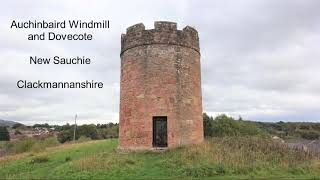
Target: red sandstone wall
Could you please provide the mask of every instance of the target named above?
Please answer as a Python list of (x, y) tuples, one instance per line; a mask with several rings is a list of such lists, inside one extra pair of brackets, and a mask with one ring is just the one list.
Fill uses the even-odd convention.
[(121, 148), (147, 149), (152, 147), (152, 116), (167, 116), (168, 130), (168, 146), (173, 147), (186, 144), (203, 142), (202, 102), (201, 91), (199, 42), (197, 33), (194, 29), (187, 27), (182, 31), (176, 30), (176, 24), (165, 22), (157, 23), (156, 21), (154, 30), (144, 30), (144, 26), (140, 24), (128, 28), (127, 34), (122, 36), (121, 69), (120, 102), (120, 130), (119, 139)]

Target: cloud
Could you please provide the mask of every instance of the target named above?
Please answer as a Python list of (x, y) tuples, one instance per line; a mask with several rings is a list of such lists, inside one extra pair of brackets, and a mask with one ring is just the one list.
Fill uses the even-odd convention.
[[(37, 123), (63, 124), (67, 122), (72, 123), (74, 115), (78, 113), (79, 123), (105, 123), (118, 121), (119, 100), (120, 62), (120, 36), (128, 26), (141, 22), (148, 28), (153, 28), (153, 22), (157, 20), (167, 20), (177, 22), (180, 29), (188, 25), (194, 26), (199, 32), (201, 49), (203, 104), (205, 111), (212, 115), (225, 113), (236, 117), (240, 115), (244, 118), (253, 120), (274, 121), (320, 121), (320, 78), (319, 74), (320, 62), (319, 44), (320, 40), (319, 7), (320, 1), (314, 0), (307, 1), (291, 0), (279, 1), (275, 0), (209, 1), (150, 1), (140, 0), (132, 2), (124, 1), (54, 1), (45, 1), (19, 2), (14, 0), (4, 2), (0, 8), (1, 19), (0, 50), (1, 55), (0, 66), (0, 119), (13, 120), (28, 124)], [(109, 19), (111, 23), (111, 28), (107, 30), (57, 30), (56, 32), (70, 33), (87, 31), (94, 34), (94, 41), (27, 41), (25, 36), (29, 33), (37, 33), (45, 30), (25, 29), (9, 29), (12, 20), (43, 20), (62, 20), (66, 19), (97, 20)], [(52, 81), (73, 81), (92, 80), (101, 81), (105, 84), (103, 89), (86, 89), (82, 90), (58, 89), (19, 89), (15, 87), (18, 79)], [(30, 55), (45, 56), (51, 56), (58, 55), (62, 57), (85, 56), (92, 58), (92, 65), (31, 65), (27, 63)]]

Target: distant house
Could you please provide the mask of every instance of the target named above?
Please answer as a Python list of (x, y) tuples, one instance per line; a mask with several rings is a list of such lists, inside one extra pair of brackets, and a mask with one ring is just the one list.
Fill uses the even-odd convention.
[(11, 140), (15, 140), (20, 139), (24, 137), (34, 137), (41, 138), (49, 136), (56, 136), (57, 134), (57, 133), (54, 128), (52, 129), (53, 128), (36, 127), (37, 128), (27, 127), (29, 128), (17, 129), (11, 129), (9, 132)]

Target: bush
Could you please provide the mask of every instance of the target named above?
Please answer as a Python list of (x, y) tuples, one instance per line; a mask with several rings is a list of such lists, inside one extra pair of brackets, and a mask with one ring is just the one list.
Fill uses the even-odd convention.
[[(87, 124), (81, 125), (76, 127), (76, 135), (75, 139), (77, 140), (82, 136), (92, 139), (101, 139), (114, 138), (118, 138), (119, 130), (119, 124), (115, 123), (109, 123), (107, 124), (99, 124), (95, 125), (93, 124), (85, 125)], [(58, 135), (58, 140), (61, 144), (62, 143), (69, 141), (73, 141), (74, 131), (74, 125), (65, 124), (67, 125), (59, 126), (55, 126), (56, 130), (61, 132)]]
[(66, 156), (65, 158), (65, 162), (67, 162), (71, 161), (71, 157), (70, 156)]
[(4, 126), (0, 126), (0, 141), (10, 141), (10, 137), (9, 133), (7, 129), (8, 128)]
[(213, 136), (213, 118), (208, 116), (206, 113), (203, 113), (203, 122), (204, 132), (204, 136)]
[(42, 163), (50, 161), (49, 160), (48, 156), (46, 155), (43, 155), (39, 156), (33, 157), (30, 163)]
[(88, 137), (92, 139), (98, 139), (98, 134), (96, 126), (93, 124), (89, 124), (91, 125), (84, 125), (77, 127), (76, 135), (76, 139), (80, 138), (82, 136)]
[(35, 143), (31, 148), (31, 151), (37, 153), (42, 151), (43, 150), (43, 146), (39, 143)]
[(90, 141), (91, 139), (91, 138), (83, 136), (82, 136), (76, 141), (81, 142)]
[(57, 137), (59, 142), (61, 143), (65, 143), (65, 142), (73, 140), (73, 134), (71, 130), (65, 130), (67, 131), (63, 131), (59, 133)]
[(46, 138), (43, 140), (42, 140), (41, 144), (42, 142), (43, 147), (50, 147), (59, 145), (59, 141), (58, 141), (57, 137), (53, 137), (55, 136)]
[(319, 139), (320, 135), (320, 133), (316, 131), (306, 131), (300, 130), (299, 132), (302, 138), (310, 140), (314, 140)]
[(13, 154), (21, 153), (26, 152), (39, 152), (48, 147), (57, 146), (59, 143), (56, 137), (49, 137), (42, 140), (37, 139), (28, 137), (15, 141), (9, 142), (8, 147), (10, 153)]
[(240, 120), (235, 120), (231, 117), (229, 117), (223, 114), (218, 116), (214, 119), (210, 117), (204, 113), (203, 115), (204, 121), (204, 135), (208, 137), (214, 137), (235, 136), (250, 136), (255, 135), (264, 136), (268, 133), (267, 132), (259, 127), (253, 122), (246, 121)]
[(197, 177), (209, 177), (215, 175), (215, 171), (213, 166), (208, 164), (202, 164), (198, 165), (192, 165), (185, 167), (181, 169), (181, 173), (186, 176)]
[(96, 129), (98, 130), (98, 134), (99, 138), (107, 139), (108, 138), (118, 138), (119, 131), (119, 127), (118, 124), (109, 123), (109, 124), (98, 126), (100, 128)]
[(16, 141), (12, 142), (11, 151), (13, 153), (18, 153), (27, 152), (32, 150), (32, 148), (36, 142), (36, 140), (32, 138), (23, 138), (23, 139)]

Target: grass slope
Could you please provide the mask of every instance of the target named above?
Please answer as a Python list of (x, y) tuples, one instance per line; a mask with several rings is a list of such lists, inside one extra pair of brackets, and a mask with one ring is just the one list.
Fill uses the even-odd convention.
[(179, 178), (186, 179), (196, 178), (219, 179), (236, 179), (247, 178), (254, 179), (258, 178), (279, 179), (279, 178), (316, 179), (320, 176), (320, 163), (318, 154), (308, 153), (301, 151), (292, 150), (266, 139), (256, 138), (233, 137), (231, 138), (213, 138), (200, 145), (193, 145), (171, 150), (161, 153), (148, 152), (130, 153), (116, 153), (117, 139), (107, 140), (92, 141), (76, 144), (69, 144), (47, 149), (42, 153), (28, 153), (0, 158), (0, 179), (42, 179), (46, 178), (51, 179), (87, 179), (92, 178), (97, 179), (101, 178), (106, 179), (173, 179)]

